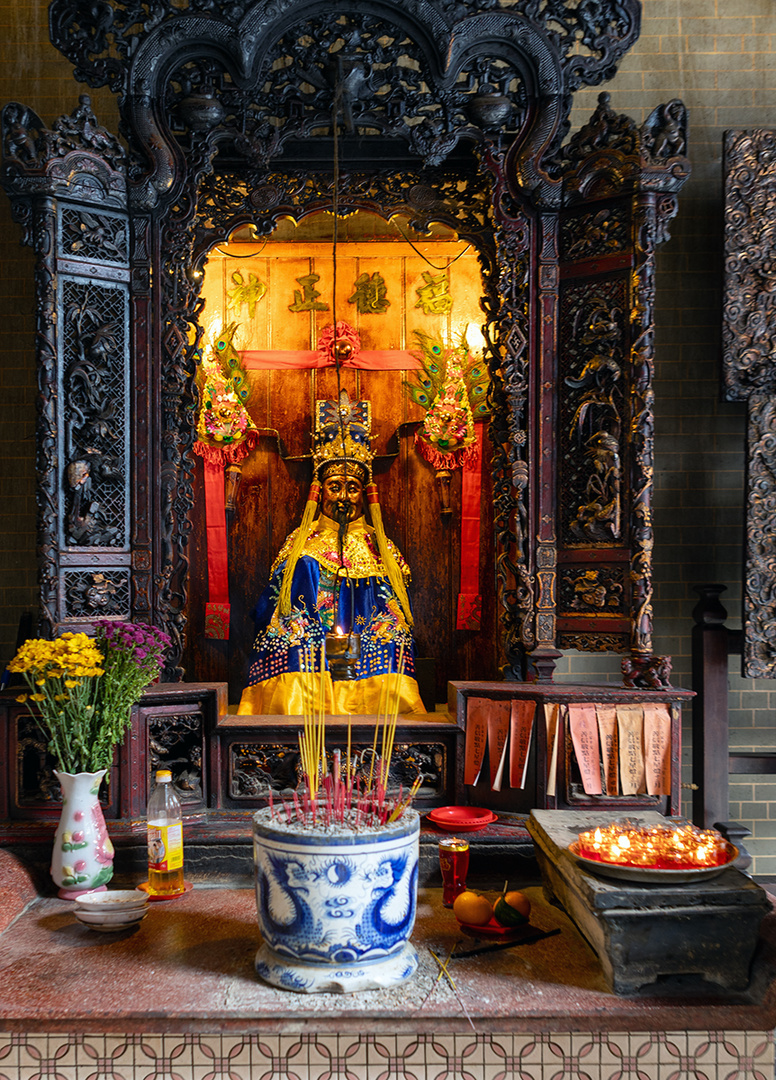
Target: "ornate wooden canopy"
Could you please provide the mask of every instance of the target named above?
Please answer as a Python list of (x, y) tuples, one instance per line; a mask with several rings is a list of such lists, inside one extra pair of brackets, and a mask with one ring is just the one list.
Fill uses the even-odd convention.
[[(449, 640), (441, 678), (548, 675), (559, 647), (629, 651), (640, 664), (651, 654), (652, 449), (654, 253), (676, 211), (676, 196), (687, 176), (685, 109), (677, 100), (657, 107), (643, 126), (613, 112), (605, 93), (590, 121), (564, 145), (574, 90), (606, 81), (639, 33), (639, 0), (475, 2), (448, 0), (187, 0), (52, 0), (51, 41), (72, 61), (78, 80), (119, 94), (123, 142), (99, 126), (84, 95), (76, 112), (47, 128), (32, 111), (14, 102), (3, 110), (3, 183), (37, 260), (39, 398), (38, 471), (42, 622), (45, 630), (84, 625), (98, 616), (152, 620), (172, 633), (171, 676), (181, 678), (197, 656), (190, 620), (198, 580), (190, 559), (197, 523), (197, 464), (193, 454), (201, 271), (209, 250), (245, 225), (266, 236), (282, 218), (303, 219), (334, 204), (342, 215), (364, 209), (388, 219), (400, 213), (420, 233), (439, 222), (476, 245), (482, 269), (482, 300), (491, 384), (487, 550), (482, 561), (486, 646), (469, 646), (482, 668), (468, 675), (455, 670), (462, 646), (443, 631), (450, 605), (428, 605), (429, 642)], [(405, 482), (388, 499), (400, 530), (410, 448), (404, 448)], [(443, 588), (457, 592), (454, 565)]]

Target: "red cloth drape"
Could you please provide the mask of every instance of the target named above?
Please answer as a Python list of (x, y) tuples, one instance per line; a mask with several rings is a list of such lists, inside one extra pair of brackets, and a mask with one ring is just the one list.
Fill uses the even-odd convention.
[[(334, 361), (331, 356), (317, 350), (244, 350), (239, 353), (243, 367), (249, 370), (300, 369), (320, 368), (334, 366)], [(350, 368), (374, 370), (414, 370), (422, 367), (420, 361), (409, 352), (402, 350), (359, 350), (340, 364), (344, 368)]]
[(243, 460), (258, 443), (258, 432), (253, 429), (247, 431), (244, 437), (238, 441), (220, 446), (210, 445), (200, 440), (194, 443), (194, 451), (203, 458), (204, 468), (208, 577), (208, 599), (205, 610), (205, 637), (227, 640), (229, 636), (230, 611), (228, 573), (228, 539), (225, 508), (224, 468), (227, 463), (236, 464)]
[(481, 483), (483, 434), (484, 424), (478, 421), (475, 426), (477, 453), (463, 465), (462, 484), (461, 535), (460, 557), (461, 577), (457, 611), (456, 630), (481, 630), (481, 595), (479, 589)]
[(205, 631), (207, 637), (225, 639), (229, 637), (229, 612), (228, 551), (224, 492), (224, 464), (206, 458), (204, 463), (208, 573), (208, 602), (206, 606)]

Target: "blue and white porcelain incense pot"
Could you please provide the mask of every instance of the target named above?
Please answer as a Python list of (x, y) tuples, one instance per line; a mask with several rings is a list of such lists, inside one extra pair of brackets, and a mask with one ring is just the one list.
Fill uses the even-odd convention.
[(267, 983), (297, 992), (348, 992), (391, 987), (400, 984), (415, 972), (419, 958), (409, 940), (416, 914), (420, 818), (415, 810), (405, 810), (400, 820), (381, 827), (358, 829), (287, 824), (266, 808), (255, 813), (253, 820), (255, 877), (259, 926), (264, 940), (256, 955), (256, 971)]

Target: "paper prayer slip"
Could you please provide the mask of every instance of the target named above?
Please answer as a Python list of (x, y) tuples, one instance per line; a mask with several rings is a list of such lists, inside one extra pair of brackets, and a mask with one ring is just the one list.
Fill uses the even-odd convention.
[(589, 795), (602, 793), (598, 729), (595, 704), (568, 704), (569, 726), (573, 745), (582, 780), (583, 791)]
[(470, 697), (467, 704), (465, 746), (464, 783), (468, 785), (474, 785), (478, 782), (487, 743), (488, 717), (494, 702), (489, 699)]
[(616, 709), (618, 725), (621, 788), (624, 795), (646, 793), (644, 755), (643, 751), (644, 729), (643, 709), (641, 705), (618, 705)]
[(619, 772), (617, 719), (615, 706), (597, 704), (596, 711), (604, 770), (604, 777), (605, 793), (609, 796), (615, 796), (619, 793), (618, 770)]
[(509, 783), (512, 788), (525, 788), (525, 783), (532, 736), (536, 702), (531, 700), (513, 700), (511, 704), (510, 729), (510, 756)]
[(648, 795), (670, 795), (671, 783), (671, 718), (668, 704), (644, 704), (644, 731), (646, 784)]
[(489, 760), (490, 784), (492, 790), (500, 791), (502, 782), (509, 729), (510, 701), (493, 701), (489, 712), (487, 729)]
[(546, 793), (548, 797), (555, 797), (557, 784), (558, 726), (560, 707), (558, 703), (547, 702), (543, 705), (546, 735), (546, 754), (547, 762)]

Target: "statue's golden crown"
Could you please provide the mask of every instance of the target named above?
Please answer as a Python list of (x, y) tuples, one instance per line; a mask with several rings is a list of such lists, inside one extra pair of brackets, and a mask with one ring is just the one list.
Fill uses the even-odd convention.
[(316, 406), (313, 456), (316, 476), (321, 480), (337, 467), (355, 467), (363, 483), (371, 481), (371, 469), (373, 454), (371, 448), (371, 404), (367, 401), (351, 402), (346, 391), (342, 390), (338, 400), (317, 400)]

